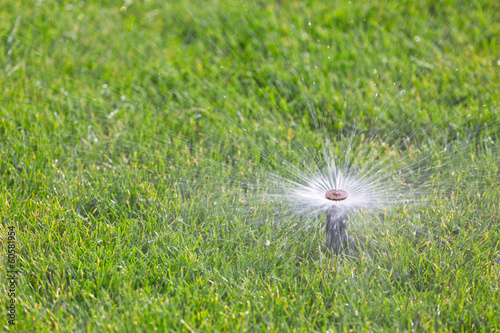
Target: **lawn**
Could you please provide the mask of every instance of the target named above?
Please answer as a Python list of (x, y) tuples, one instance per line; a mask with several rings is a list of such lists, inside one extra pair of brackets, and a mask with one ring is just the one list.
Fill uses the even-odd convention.
[[(2, 328), (6, 331), (35, 332), (269, 331), (372, 332), (422, 331), (487, 332), (500, 330), (500, 149), (500, 7), (498, 1), (265, 1), (241, 2), (228, 0), (212, 1), (0, 1), (0, 216)], [(406, 199), (376, 212), (364, 211), (351, 215), (348, 229), (358, 247), (350, 256), (333, 256), (325, 249), (324, 216), (297, 216), (276, 194), (281, 179), (292, 179), (295, 171), (325, 167), (321, 152), (330, 151), (338, 161), (378, 175), (385, 181), (403, 184), (393, 196)], [(9, 270), (16, 269), (14, 325), (8, 323)], [(7, 254), (13, 243), (17, 260), (10, 266)], [(14, 229), (16, 242), (8, 239)]]

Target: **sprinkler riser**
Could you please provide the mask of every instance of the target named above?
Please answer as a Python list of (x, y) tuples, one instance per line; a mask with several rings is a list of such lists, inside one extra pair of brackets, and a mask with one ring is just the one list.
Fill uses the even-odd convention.
[(347, 222), (347, 213), (343, 210), (336, 207), (332, 207), (327, 211), (326, 216), (326, 244), (327, 248), (337, 255), (345, 253), (348, 253), (348, 245)]

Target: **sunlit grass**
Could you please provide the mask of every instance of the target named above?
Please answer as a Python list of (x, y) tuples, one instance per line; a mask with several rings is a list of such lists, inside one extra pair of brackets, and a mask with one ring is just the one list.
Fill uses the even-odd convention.
[[(499, 329), (500, 280), (499, 169), (498, 157), (500, 76), (499, 55), (500, 11), (495, 1), (406, 3), (310, 2), (257, 3), (161, 1), (113, 3), (38, 1), (13, 1), (2, 4), (0, 14), (0, 196), (1, 238), (5, 245), (6, 226), (15, 225), (18, 238), (19, 293), (15, 331), (300, 331), (491, 331)], [(279, 173), (284, 158), (292, 165), (296, 149), (323, 149), (327, 138), (339, 138), (355, 131), (361, 133), (367, 151), (381, 157), (407, 158), (417, 172), (431, 166), (444, 165), (426, 178), (428, 204), (393, 207), (377, 215), (360, 214), (352, 217), (349, 231), (360, 250), (348, 260), (326, 255), (321, 219), (307, 229), (291, 216), (276, 224), (271, 205), (251, 195), (269, 171)], [(6, 284), (1, 283), (0, 292), (6, 296)], [(9, 330), (4, 314), (0, 324)]]

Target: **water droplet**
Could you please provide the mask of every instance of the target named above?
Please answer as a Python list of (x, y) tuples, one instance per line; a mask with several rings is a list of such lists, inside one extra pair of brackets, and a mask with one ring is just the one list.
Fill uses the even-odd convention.
[(418, 44), (421, 40), (422, 39), (418, 36), (415, 36), (414, 39)]
[(113, 110), (108, 116), (108, 118), (111, 118), (119, 112), (119, 110), (117, 109)]

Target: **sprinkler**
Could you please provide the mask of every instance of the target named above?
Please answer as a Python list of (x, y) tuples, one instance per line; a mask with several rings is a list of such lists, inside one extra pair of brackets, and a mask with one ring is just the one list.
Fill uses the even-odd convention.
[[(347, 211), (339, 205), (333, 205), (327, 210), (326, 217), (326, 245), (328, 249), (331, 249), (334, 254), (340, 254), (348, 251), (348, 236), (346, 231), (347, 221)], [(346, 199), (349, 194), (347, 191), (340, 189), (333, 189), (327, 191), (325, 194), (326, 198), (333, 201), (341, 201)]]
[(348, 196), (349, 195), (347, 191), (340, 189), (331, 189), (333, 190), (328, 190), (325, 194), (327, 199), (334, 201), (338, 201), (345, 200)]

